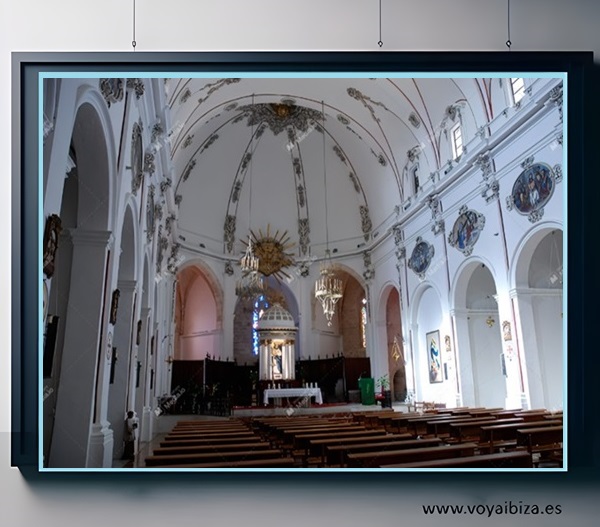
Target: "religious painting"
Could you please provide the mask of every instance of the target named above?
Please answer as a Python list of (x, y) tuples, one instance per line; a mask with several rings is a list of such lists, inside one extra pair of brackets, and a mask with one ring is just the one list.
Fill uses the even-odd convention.
[(533, 158), (529, 158), (521, 165), (524, 169), (514, 182), (510, 196), (507, 197), (507, 206), (508, 210), (514, 209), (519, 213), (523, 215), (527, 215), (529, 220), (533, 223), (541, 219), (544, 211), (544, 206), (548, 203), (552, 196), (556, 185), (562, 178), (562, 171), (559, 164), (553, 168), (544, 163), (533, 163)]
[(468, 209), (466, 205), (459, 210), (459, 216), (455, 222), (451, 232), (448, 237), (448, 241), (451, 246), (462, 252), (465, 256), (469, 256), (472, 252), (475, 245), (485, 224), (485, 219), (484, 215), (474, 210)]
[(439, 331), (434, 331), (426, 334), (426, 346), (428, 359), (429, 379), (429, 383), (438, 383), (443, 382), (443, 374), (440, 350), (440, 335)]
[(60, 216), (53, 214), (46, 219), (43, 244), (44, 244), (43, 265), (43, 271), (48, 278), (53, 277), (55, 266), (55, 258), (58, 245), (59, 236), (62, 230), (61, 221)]
[(117, 320), (118, 304), (119, 303), (120, 291), (119, 289), (115, 289), (112, 295), (111, 305), (110, 312), (110, 317), (109, 322), (113, 325), (115, 325)]
[(512, 340), (511, 329), (511, 325), (509, 321), (503, 321), (502, 326), (503, 337), (504, 341), (510, 341)]
[(46, 319), (48, 312), (48, 306), (49, 296), (47, 284), (44, 280), (43, 285), (43, 315), (42, 319), (46, 324)]
[(425, 241), (424, 242), (420, 236), (416, 240), (416, 244), (408, 261), (408, 267), (422, 279), (425, 277), (425, 273), (432, 261), (435, 251), (434, 246)]

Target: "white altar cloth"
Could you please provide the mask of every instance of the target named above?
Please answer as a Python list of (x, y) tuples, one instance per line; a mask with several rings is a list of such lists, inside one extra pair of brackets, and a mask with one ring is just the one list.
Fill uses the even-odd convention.
[(297, 398), (305, 397), (308, 399), (314, 397), (317, 404), (323, 404), (322, 394), (320, 388), (288, 388), (286, 389), (266, 389), (263, 394), (264, 404), (268, 404), (269, 399), (298, 397)]

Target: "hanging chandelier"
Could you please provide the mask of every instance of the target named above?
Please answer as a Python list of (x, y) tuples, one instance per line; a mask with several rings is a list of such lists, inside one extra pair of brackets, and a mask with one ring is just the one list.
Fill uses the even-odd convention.
[(324, 103), (322, 100), (322, 116), (323, 124), (322, 128), (323, 140), (323, 160), (324, 182), (325, 210), (326, 242), (326, 257), (321, 266), (319, 279), (315, 282), (315, 298), (321, 303), (328, 326), (332, 326), (332, 320), (335, 313), (335, 307), (337, 303), (343, 295), (343, 284), (341, 279), (337, 278), (334, 267), (331, 261), (329, 247), (328, 224), (327, 193), (326, 160), (325, 133), (325, 124)]
[[(254, 253), (252, 238), (251, 225), (252, 193), (252, 184), (253, 162), (254, 127), (252, 124), (250, 146), (249, 205), (249, 215), (248, 224), (250, 232), (249, 232), (246, 250), (240, 261), (240, 266), (242, 274), (241, 278), (237, 281), (235, 291), (236, 295), (242, 299), (252, 301), (259, 297), (264, 291), (264, 284), (263, 277), (259, 270), (260, 260)], [(254, 94), (252, 97), (252, 107), (254, 107)]]
[(263, 278), (259, 270), (259, 259), (254, 255), (251, 235), (249, 239), (245, 253), (240, 260), (240, 265), (242, 272), (242, 277), (237, 281), (235, 291), (237, 296), (246, 300), (253, 300), (260, 296), (264, 291), (264, 283)]
[(324, 314), (329, 326), (331, 326), (336, 304), (342, 297), (343, 285), (342, 280), (336, 277), (334, 269), (329, 256), (329, 251), (327, 251), (327, 256), (321, 267), (319, 279), (315, 282), (315, 298), (319, 300), (322, 306)]

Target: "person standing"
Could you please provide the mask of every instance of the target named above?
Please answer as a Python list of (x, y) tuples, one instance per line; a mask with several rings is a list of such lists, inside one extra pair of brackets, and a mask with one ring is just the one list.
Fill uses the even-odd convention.
[(135, 450), (136, 431), (138, 427), (138, 418), (136, 417), (134, 412), (130, 410), (127, 413), (127, 417), (125, 421), (124, 448), (123, 458), (126, 459), (133, 460), (135, 456), (134, 454)]

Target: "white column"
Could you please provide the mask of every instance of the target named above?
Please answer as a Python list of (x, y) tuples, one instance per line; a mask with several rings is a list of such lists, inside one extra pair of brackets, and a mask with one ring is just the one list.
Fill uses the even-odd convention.
[(468, 313), (464, 310), (455, 310), (450, 312), (454, 319), (455, 333), (455, 343), (457, 362), (457, 374), (459, 378), (459, 384), (461, 388), (461, 404), (468, 406), (477, 406), (474, 376), (474, 368), (472, 360)]
[[(498, 308), (498, 329), (501, 333), (504, 362), (506, 373), (506, 394), (505, 407), (509, 409), (522, 407), (523, 403), (524, 391), (522, 385), (521, 366), (518, 359), (519, 355), (518, 351), (519, 343), (516, 338), (515, 325), (511, 303), (511, 299), (508, 293), (499, 292), (497, 296)], [(509, 324), (507, 333), (503, 329), (503, 327), (506, 322)]]
[(223, 271), (222, 279), (223, 287), (223, 315), (222, 325), (223, 329), (222, 334), (220, 352), (222, 358), (230, 357), (230, 361), (234, 359), (234, 345), (235, 309), (238, 298), (235, 293), (235, 275), (229, 276)]
[(537, 337), (533, 306), (533, 297), (527, 289), (511, 290), (510, 295), (513, 301), (516, 321), (515, 328), (519, 346), (514, 346), (513, 362), (520, 367), (524, 383), (523, 398), (524, 408), (544, 408), (544, 394), (542, 378), (542, 369), (539, 358)]
[(133, 408), (129, 407), (128, 394), (132, 390), (128, 385), (131, 381), (131, 366), (134, 361), (133, 356), (132, 328), (133, 322), (133, 309), (136, 292), (136, 280), (119, 280), (117, 284), (120, 293), (117, 316), (117, 321), (114, 328), (113, 345), (116, 349), (117, 359), (114, 369), (114, 382), (109, 387), (108, 419), (114, 434), (114, 458), (119, 458), (123, 452), (124, 424), (126, 413)]
[[(152, 417), (153, 416), (152, 409), (148, 402), (151, 363), (150, 348), (150, 342), (152, 334), (150, 326), (151, 322), (151, 309), (144, 306), (141, 310), (141, 315), (140, 319), (142, 323), (138, 356), (141, 363), (139, 388), (136, 389), (136, 411), (140, 418), (140, 441), (148, 441), (151, 439)], [(134, 376), (133, 384), (135, 388), (135, 376)]]
[(300, 360), (307, 360), (309, 355), (313, 358), (316, 358), (318, 351), (318, 334), (312, 332), (312, 303), (314, 288), (315, 272), (319, 273), (316, 264), (311, 270), (311, 274), (306, 277), (298, 277), (296, 281), (298, 285), (296, 289), (299, 309), (299, 335), (300, 347), (298, 356)]
[(282, 357), (283, 373), (284, 379), (295, 379), (295, 374), (294, 345), (292, 340), (291, 343), (285, 344), (282, 348)]
[(462, 392), (463, 392), (460, 373), (461, 363), (460, 356), (458, 352), (457, 335), (458, 335), (456, 315), (454, 310), (450, 310), (451, 322), (451, 332), (452, 352), (454, 364), (454, 372), (453, 370), (454, 377), (453, 382), (456, 387), (456, 397), (455, 403), (456, 407), (460, 407), (464, 405)]
[(270, 346), (261, 343), (259, 347), (259, 380), (267, 380), (272, 378), (271, 372), (270, 353)]
[(52, 443), (49, 458), (49, 467), (67, 468), (74, 467), (102, 467), (111, 466), (112, 448), (112, 434), (100, 420), (93, 426), (93, 410), (97, 379), (100, 386), (105, 375), (105, 361), (103, 356), (104, 348), (101, 338), (102, 316), (108, 309), (103, 310), (103, 303), (100, 299), (104, 298), (107, 254), (112, 237), (110, 232), (98, 232), (74, 230), (72, 234), (73, 248), (71, 282), (62, 358), (61, 377), (57, 392), (57, 401)]

